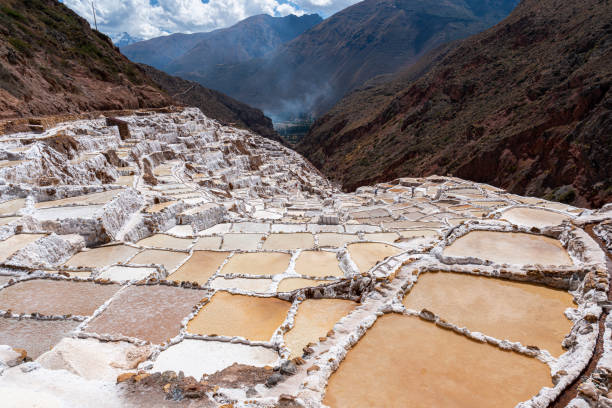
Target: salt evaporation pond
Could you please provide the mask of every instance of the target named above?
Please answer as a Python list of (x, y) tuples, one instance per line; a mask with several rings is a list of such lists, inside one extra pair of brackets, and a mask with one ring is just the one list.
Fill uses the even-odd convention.
[(348, 245), (348, 249), (351, 258), (358, 268), (360, 272), (364, 273), (367, 272), (379, 262), (388, 257), (399, 254), (401, 250), (393, 246), (380, 243), (356, 243)]
[(175, 272), (168, 277), (168, 280), (191, 282), (196, 282), (201, 285), (204, 285), (217, 270), (229, 254), (228, 252), (202, 251), (194, 251), (191, 257)]
[(5, 344), (15, 348), (21, 348), (26, 350), (28, 356), (35, 359), (44, 353), (48, 351), (80, 324), (80, 322), (68, 320), (55, 320), (51, 321), (30, 319), (22, 319), (0, 318), (0, 344)]
[(513, 208), (502, 213), (502, 218), (507, 220), (515, 224), (541, 228), (559, 225), (570, 218), (569, 216), (552, 211), (541, 209), (522, 207)]
[(327, 276), (341, 277), (345, 275), (339, 267), (338, 261), (334, 252), (320, 251), (302, 251), (296, 261), (295, 270), (300, 275), (315, 277), (329, 277)]
[(99, 269), (113, 264), (126, 262), (130, 258), (140, 251), (139, 249), (124, 245), (109, 245), (80, 252), (76, 254), (64, 264), (65, 266), (76, 267), (86, 267)]
[(242, 253), (236, 254), (230, 258), (228, 262), (224, 266), (221, 271), (222, 274), (234, 274), (257, 275), (274, 275), (281, 274), (288, 268), (291, 255), (285, 253), (259, 252), (257, 253)]

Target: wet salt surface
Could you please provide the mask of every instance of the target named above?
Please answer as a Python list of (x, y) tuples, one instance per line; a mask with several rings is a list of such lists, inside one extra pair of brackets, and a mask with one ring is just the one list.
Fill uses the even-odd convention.
[(318, 243), (320, 247), (341, 247), (345, 244), (351, 242), (358, 241), (358, 236), (350, 234), (328, 233), (319, 233), (318, 236)]
[(236, 278), (230, 279), (222, 277), (217, 277), (211, 282), (210, 287), (214, 289), (235, 289), (242, 290), (251, 291), (259, 293), (263, 293), (267, 292), (273, 280), (262, 278), (257, 279), (241, 278)]
[(178, 335), (181, 327), (181, 322), (205, 296), (206, 292), (199, 290), (186, 289), (159, 285), (160, 286), (131, 286), (122, 291), (113, 301), (108, 308), (90, 322), (85, 329), (86, 332), (93, 333), (132, 337), (159, 344)]
[(220, 248), (222, 241), (222, 237), (200, 237), (192, 249), (197, 250), (217, 250)]
[(357, 305), (356, 303), (348, 300), (334, 299), (307, 299), (299, 305), (294, 327), (290, 331), (285, 334), (285, 342), (287, 347), (291, 350), (291, 354), (290, 358), (300, 357), (303, 353), (303, 348), (311, 342), (316, 343), (321, 337), (325, 337), (327, 334), (341, 318), (349, 314)]
[(194, 251), (192, 255), (187, 262), (182, 265), (179, 269), (166, 279), (176, 281), (196, 282), (201, 285), (204, 285), (208, 280), (217, 270), (229, 254), (228, 252), (200, 251)]
[(69, 314), (79, 316), (87, 316), (93, 314), (95, 310), (110, 298), (119, 289), (119, 285), (103, 285), (90, 282), (62, 281), (36, 279), (18, 283), (0, 290), (0, 310), (6, 310), (10, 309), (15, 313), (39, 313), (45, 315), (64, 315)]
[(21, 348), (26, 350), (29, 357), (35, 359), (53, 347), (64, 337), (76, 328), (81, 323), (74, 321), (45, 321), (30, 319), (19, 319), (0, 318), (0, 344), (5, 344), (15, 348)]
[(295, 270), (298, 274), (315, 277), (325, 277), (330, 276), (341, 277), (345, 275), (339, 267), (338, 261), (334, 252), (318, 251), (302, 251), (296, 261)]
[(6, 201), (0, 203), (0, 215), (12, 215), (16, 213), (18, 211), (25, 206), (25, 199), (16, 199), (12, 200)]
[(39, 220), (46, 221), (73, 218), (93, 218), (98, 215), (103, 206), (104, 205), (88, 205), (84, 206), (80, 206), (58, 207), (37, 209), (33, 216)]
[(223, 237), (223, 243), (221, 249), (226, 250), (254, 250), (258, 249), (259, 244), (264, 236), (263, 234), (225, 234)]
[(137, 245), (141, 246), (161, 248), (166, 248), (180, 250), (185, 250), (189, 248), (192, 243), (191, 239), (178, 238), (163, 234), (156, 234), (152, 236), (141, 240), (137, 242)]
[(113, 266), (100, 273), (98, 276), (99, 279), (107, 279), (118, 282), (123, 281), (140, 280), (144, 279), (158, 271), (154, 268), (139, 267), (119, 266)]
[(317, 280), (297, 278), (285, 278), (279, 283), (278, 287), (277, 292), (289, 292), (298, 289), (309, 287), (313, 287), (328, 284), (334, 281), (322, 280)]
[(291, 255), (283, 253), (275, 253), (260, 252), (256, 253), (244, 253), (236, 254), (230, 258), (228, 262), (224, 266), (221, 271), (222, 274), (235, 274), (258, 275), (274, 275), (281, 274), (288, 268)]
[(401, 250), (393, 246), (380, 243), (355, 243), (348, 246), (348, 250), (353, 261), (362, 273), (368, 272), (372, 268), (379, 262), (390, 256), (391, 256), (401, 253)]
[(460, 327), (466, 327), (472, 331), (477, 331), (499, 339), (521, 342), (524, 346), (535, 346), (549, 351), (555, 358), (563, 353), (561, 342), (571, 329), (573, 323), (563, 315), (566, 309), (574, 307), (573, 298), (569, 293), (540, 286), (464, 274), (442, 273), (426, 273), (420, 276), (416, 284), (404, 299), (404, 306), (418, 311), (425, 308), (437, 314), (443, 319)]
[(208, 335), (239, 336), (254, 341), (269, 341), (276, 330), (285, 319), (292, 303), (275, 298), (263, 298), (250, 296), (234, 295), (222, 291), (216, 293), (208, 304), (203, 307), (195, 318), (188, 323), (187, 329), (189, 333)]
[(152, 249), (150, 250), (144, 250), (130, 260), (130, 264), (140, 264), (144, 265), (153, 264), (163, 265), (166, 271), (170, 272), (183, 262), (188, 257), (188, 253)]
[(87, 251), (83, 251), (76, 254), (64, 264), (65, 266), (80, 267), (87, 267), (99, 269), (116, 263), (123, 263), (140, 251), (138, 249), (125, 245), (110, 245), (108, 246), (94, 248)]
[(18, 234), (10, 237), (3, 241), (0, 241), (0, 262), (6, 261), (11, 255), (27, 246), (29, 244), (45, 236), (44, 234)]
[(35, 208), (39, 209), (65, 206), (75, 204), (81, 205), (104, 204), (110, 201), (124, 190), (120, 189), (116, 189), (103, 192), (95, 193), (62, 199), (35, 203)]
[(199, 380), (205, 374), (212, 374), (225, 368), (235, 363), (261, 367), (274, 364), (278, 359), (278, 354), (273, 350), (269, 348), (224, 342), (186, 339), (162, 352), (154, 362), (153, 370), (157, 372), (163, 372), (167, 370), (171, 370), (176, 372), (183, 371), (186, 376), (192, 376)]
[(515, 224), (541, 228), (549, 226), (553, 226), (561, 224), (564, 221), (570, 219), (570, 217), (565, 215), (543, 209), (527, 208), (514, 208), (502, 213), (502, 218), (507, 220)]
[(511, 233), (492, 231), (471, 231), (466, 235), (459, 238), (448, 247), (444, 249), (444, 255), (451, 257), (475, 257), (492, 261), (498, 263), (521, 264), (564, 265), (574, 265), (570, 257), (559, 241), (548, 237), (524, 233)]
[(401, 315), (386, 315), (381, 317), (365, 335), (349, 352), (337, 371), (330, 378), (323, 403), (333, 408), (348, 407), (412, 407), (416, 408), (447, 407), (468, 408), (493, 406), (511, 408), (521, 401), (528, 400), (544, 386), (552, 386), (549, 367), (535, 359), (516, 353), (504, 351), (487, 344), (482, 344), (414, 317)]

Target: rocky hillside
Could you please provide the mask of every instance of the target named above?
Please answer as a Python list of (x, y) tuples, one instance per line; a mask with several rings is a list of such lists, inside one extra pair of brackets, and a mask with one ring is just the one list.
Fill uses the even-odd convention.
[(519, 0), (472, 1), (452, 0), (365, 0), (336, 14), (277, 50), (262, 58), (231, 66), (220, 66), (212, 72), (201, 70), (179, 72), (181, 76), (199, 82), (266, 111), (270, 115), (287, 119), (303, 113), (309, 113), (317, 116), (333, 106), (343, 95), (376, 75), (395, 72), (402, 67), (415, 62), (419, 56), (443, 43), (479, 32), (504, 18)]
[(315, 14), (298, 17), (293, 14), (285, 17), (274, 17), (267, 15), (258, 15), (247, 18), (228, 28), (216, 30), (205, 33), (184, 34), (180, 33), (155, 38), (145, 41), (135, 43), (121, 48), (122, 52), (134, 61), (150, 65), (170, 73), (208, 72), (218, 65), (237, 63), (262, 56), (283, 44), (291, 40), (322, 21), (320, 16)]
[(279, 140), (270, 120), (259, 111), (219, 93), (203, 87), (133, 63), (123, 56), (108, 37), (90, 28), (88, 23), (62, 4), (55, 0), (0, 0), (0, 119), (89, 111), (159, 107), (174, 104), (192, 105), (200, 108), (210, 117), (225, 123), (232, 123), (239, 127), (248, 128), (267, 137)]
[(349, 190), (376, 181), (411, 175), (448, 174), (497, 185), (519, 194), (536, 195), (576, 204), (599, 206), (612, 200), (612, 97), (610, 90), (612, 79), (612, 3), (602, 0), (587, 0), (571, 3), (560, 0), (524, 0), (508, 18), (490, 30), (465, 40), (453, 49), (438, 51), (419, 64), (422, 70), (414, 69), (399, 76), (393, 81), (363, 89), (348, 96), (315, 124), (299, 148), (314, 164)]
[(88, 23), (57, 0), (0, 0), (0, 118), (93, 110), (101, 110), (164, 106), (171, 103), (170, 98), (164, 93), (136, 66), (118, 52), (108, 37), (91, 29)]
[(215, 119), (223, 124), (241, 128), (249, 129), (267, 138), (285, 143), (274, 129), (271, 119), (265, 116), (262, 111), (247, 105), (219, 92), (204, 87), (197, 83), (169, 75), (153, 67), (141, 64), (140, 68), (165, 91), (174, 99), (183, 105), (197, 107), (207, 116)]

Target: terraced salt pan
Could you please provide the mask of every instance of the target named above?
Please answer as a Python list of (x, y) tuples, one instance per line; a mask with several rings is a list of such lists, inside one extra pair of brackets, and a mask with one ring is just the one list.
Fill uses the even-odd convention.
[(284, 321), (291, 306), (289, 302), (275, 298), (265, 298), (250, 296), (234, 295), (221, 291), (215, 294), (212, 298), (188, 324), (187, 331), (191, 333), (206, 335), (240, 336), (252, 341), (269, 341), (276, 330)]
[(299, 289), (310, 287), (314, 287), (322, 285), (331, 283), (333, 281), (323, 280), (317, 280), (298, 278), (285, 278), (278, 284), (277, 292), (290, 292)]
[(356, 303), (348, 300), (334, 299), (307, 299), (299, 305), (295, 320), (294, 327), (285, 334), (284, 338), (286, 346), (291, 350), (290, 358), (301, 357), (303, 353), (303, 349), (310, 343), (315, 343), (319, 341), (319, 338), (325, 337), (327, 334), (341, 318), (349, 314), (357, 305)]
[(236, 363), (258, 367), (275, 364), (278, 359), (278, 354), (270, 348), (225, 342), (198, 340), (186, 339), (160, 353), (153, 366), (153, 372), (163, 372), (169, 370), (177, 372), (182, 371), (187, 375), (199, 379), (206, 374), (212, 374)]
[(284, 253), (262, 252), (256, 253), (238, 253), (231, 257), (221, 270), (221, 274), (235, 274), (258, 275), (276, 275), (284, 273), (288, 266), (292, 255)]
[(284, 250), (307, 249), (314, 247), (314, 236), (310, 233), (289, 233), (285, 234), (270, 234), (265, 241), (263, 247), (264, 250)]
[(220, 248), (222, 241), (222, 237), (212, 236), (214, 237), (200, 237), (192, 249), (196, 250), (217, 250)]
[(16, 213), (25, 206), (25, 199), (15, 199), (0, 203), (0, 215), (12, 215)]
[(53, 207), (58, 207), (74, 205), (75, 204), (80, 205), (97, 205), (104, 204), (110, 201), (124, 190), (122, 189), (115, 189), (102, 192), (83, 195), (50, 201), (41, 202), (35, 203), (35, 209), (43, 209)]
[(182, 265), (179, 269), (167, 278), (167, 280), (191, 282), (196, 282), (201, 285), (204, 285), (217, 270), (229, 254), (228, 252), (200, 251), (194, 251), (192, 255), (187, 262)]
[(360, 272), (364, 273), (369, 271), (371, 269), (378, 263), (386, 258), (400, 253), (401, 250), (393, 246), (380, 243), (354, 243), (347, 246), (351, 258), (358, 268)]
[(33, 216), (40, 220), (45, 221), (74, 218), (83, 218), (87, 219), (94, 218), (102, 209), (105, 205), (86, 205), (82, 206), (74, 206), (62, 207), (44, 208), (36, 210)]
[(524, 233), (510, 233), (494, 231), (471, 231), (466, 235), (459, 238), (448, 247), (444, 249), (444, 255), (450, 257), (473, 257), (498, 263), (519, 264), (566, 265), (574, 265), (570, 257), (559, 241), (548, 237)]
[(15, 221), (19, 220), (22, 217), (18, 217), (0, 217), (0, 225), (6, 225)]
[(141, 240), (137, 242), (137, 245), (141, 246), (161, 248), (166, 248), (180, 250), (187, 250), (191, 245), (193, 241), (192, 239), (178, 238), (169, 235), (161, 234), (157, 234)]
[(75, 321), (63, 320), (48, 321), (29, 319), (18, 319), (0, 318), (0, 344), (8, 345), (14, 348), (21, 348), (27, 350), (27, 355), (34, 360), (57, 344), (60, 340), (76, 328), (80, 323)]
[(0, 262), (6, 261), (11, 255), (27, 246), (28, 244), (32, 243), (41, 238), (45, 236), (44, 234), (18, 234), (10, 237), (0, 242)]
[(163, 265), (167, 272), (171, 272), (184, 261), (188, 257), (188, 253), (152, 249), (148, 249), (141, 252), (129, 261), (132, 264), (143, 264), (141, 265), (154, 264)]
[(351, 234), (329, 233), (318, 233), (318, 243), (319, 247), (340, 247), (344, 246), (344, 244), (356, 241), (358, 241), (358, 236)]
[(300, 253), (295, 265), (295, 271), (300, 275), (316, 277), (325, 277), (332, 276), (341, 277), (345, 275), (339, 267), (335, 252), (319, 251), (304, 251)]
[(393, 243), (399, 238), (398, 234), (394, 233), (365, 233), (367, 234), (363, 234), (364, 240), (369, 241), (381, 241), (386, 242)]
[(141, 267), (119, 266), (113, 266), (100, 273), (97, 277), (100, 279), (107, 279), (118, 282), (124, 281), (141, 280), (146, 278), (155, 273), (157, 273), (157, 269), (153, 268)]
[(549, 351), (553, 356), (558, 357), (564, 352), (561, 346), (563, 339), (571, 330), (572, 322), (564, 316), (565, 309), (574, 307), (573, 298), (569, 293), (540, 286), (472, 275), (440, 272), (420, 275), (415, 286), (405, 297), (404, 305), (408, 308), (420, 311), (425, 308), (438, 315), (443, 319), (460, 327), (466, 327), (471, 331), (477, 331), (496, 338), (519, 342), (526, 346), (535, 346)]
[(254, 250), (258, 249), (259, 244), (264, 236), (263, 234), (240, 234), (242, 233), (234, 234), (230, 233), (223, 236), (223, 243), (221, 249), (226, 250)]
[(493, 406), (511, 408), (521, 401), (528, 400), (544, 386), (552, 387), (549, 367), (535, 359), (516, 353), (504, 351), (489, 345), (476, 342), (454, 332), (442, 329), (431, 323), (423, 321), (416, 317), (400, 315), (384, 315), (375, 324), (349, 352), (337, 371), (330, 378), (323, 403), (333, 408), (348, 407), (399, 407), (423, 408), (440, 407), (468, 408)]
[(90, 322), (84, 330), (90, 333), (132, 337), (158, 344), (162, 343), (178, 335), (181, 327), (181, 322), (205, 296), (204, 291), (157, 285), (159, 286), (130, 286), (120, 293), (111, 303), (108, 308)]
[(507, 220), (512, 223), (525, 226), (541, 228), (558, 225), (564, 221), (570, 219), (570, 217), (566, 215), (543, 209), (530, 208), (524, 207), (516, 207), (502, 213), (502, 218)]
[(233, 278), (233, 279), (221, 277), (217, 277), (211, 282), (210, 287), (214, 289), (233, 289), (249, 291), (260, 293), (266, 293), (272, 282), (272, 279), (260, 278), (259, 279), (253, 278)]
[(87, 316), (93, 314), (95, 310), (110, 298), (120, 287), (116, 285), (103, 285), (90, 282), (78, 282), (74, 281), (34, 279), (18, 283), (0, 290), (0, 310), (11, 310), (15, 313), (39, 313), (45, 315), (66, 315)]
[(145, 213), (157, 213), (162, 211), (172, 205), (178, 202), (179, 201), (167, 201), (169, 202), (165, 202), (151, 205), (145, 209)]
[(86, 267), (100, 269), (107, 266), (118, 263), (123, 263), (140, 251), (136, 248), (125, 245), (109, 245), (91, 249), (87, 251), (83, 251), (76, 254), (64, 264), (65, 266), (78, 267)]

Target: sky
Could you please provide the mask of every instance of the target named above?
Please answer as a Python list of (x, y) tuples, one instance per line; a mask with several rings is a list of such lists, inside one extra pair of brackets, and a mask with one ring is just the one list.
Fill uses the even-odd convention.
[[(297, 15), (317, 13), (325, 18), (361, 0), (93, 0), (95, 5), (98, 29), (115, 39), (124, 31), (134, 38), (145, 39), (178, 32), (188, 33), (209, 31), (230, 26), (239, 21), (256, 14), (267, 14), (275, 16)], [(91, 0), (59, 0), (90, 22), (93, 26), (93, 17)]]

